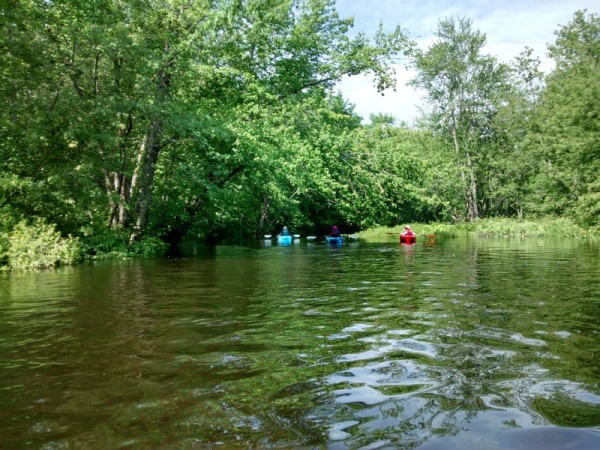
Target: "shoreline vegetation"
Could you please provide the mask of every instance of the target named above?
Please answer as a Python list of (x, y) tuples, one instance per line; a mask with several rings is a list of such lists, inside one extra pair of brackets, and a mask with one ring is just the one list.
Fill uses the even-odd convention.
[[(538, 238), (544, 237), (567, 238), (575, 238), (595, 242), (600, 242), (600, 235), (597, 231), (582, 228), (569, 219), (561, 218), (548, 218), (536, 220), (522, 220), (506, 218), (493, 218), (489, 219), (482, 219), (469, 223), (465, 222), (452, 224), (444, 223), (420, 224), (410, 224), (413, 230), (419, 238), (452, 238), (468, 236), (475, 237)], [(399, 236), (403, 229), (403, 225), (394, 227), (377, 227), (368, 229), (358, 233), (359, 238), (371, 242), (389, 241), (392, 234)]]
[[(163, 257), (166, 253), (166, 246), (155, 239), (149, 239), (129, 248), (119, 245), (115, 247), (101, 249), (93, 248), (78, 238), (60, 236), (53, 226), (40, 222), (28, 227), (24, 222), (18, 225), (11, 234), (0, 236), (0, 271), (31, 271), (78, 264), (87, 260), (96, 260)], [(493, 237), (526, 239), (531, 238), (564, 238), (583, 240), (595, 243), (600, 242), (600, 234), (595, 230), (582, 228), (569, 219), (561, 218), (548, 218), (536, 220), (521, 220), (506, 218), (479, 219), (474, 222), (451, 223), (410, 224), (419, 239), (457, 238), (462, 237), (486, 238)], [(367, 242), (386, 242), (398, 237), (403, 230), (403, 225), (392, 227), (374, 227), (355, 233), (358, 238)]]

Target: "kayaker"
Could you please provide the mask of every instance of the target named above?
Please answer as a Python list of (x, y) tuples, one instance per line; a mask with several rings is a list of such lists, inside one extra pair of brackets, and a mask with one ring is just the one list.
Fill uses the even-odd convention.
[(410, 226), (405, 226), (404, 229), (405, 231), (401, 233), (401, 236), (416, 236), (412, 229), (411, 230)]
[(337, 226), (334, 225), (332, 228), (331, 233), (330, 231), (329, 236), (334, 237), (340, 237), (341, 235), (337, 227)]
[(281, 232), (278, 236), (289, 236), (291, 235), (287, 227), (288, 226), (284, 226)]

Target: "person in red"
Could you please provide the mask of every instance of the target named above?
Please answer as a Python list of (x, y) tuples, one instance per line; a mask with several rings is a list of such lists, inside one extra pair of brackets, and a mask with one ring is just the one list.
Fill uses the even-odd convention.
[(416, 242), (416, 235), (410, 227), (411, 226), (406, 226), (404, 227), (405, 231), (400, 234), (400, 242), (403, 243), (412, 244)]
[(334, 237), (340, 237), (341, 235), (337, 227), (337, 226), (334, 225), (332, 228), (331, 232), (330, 232), (329, 236)]
[(405, 236), (410, 237), (416, 236), (412, 229), (411, 230), (410, 226), (406, 226), (404, 228), (405, 230), (402, 234), (401, 232), (401, 236)]

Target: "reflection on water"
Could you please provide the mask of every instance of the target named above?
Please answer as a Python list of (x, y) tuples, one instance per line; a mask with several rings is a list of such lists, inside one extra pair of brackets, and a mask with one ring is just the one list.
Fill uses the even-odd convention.
[(0, 441), (8, 448), (213, 448), (434, 448), (589, 449), (600, 446), (600, 271), (598, 247), (568, 242), (489, 240), (432, 242), (407, 246), (394, 242), (375, 244), (351, 242), (337, 246), (302, 240), (286, 247), (261, 242), (254, 247), (216, 247), (171, 260), (110, 262), (32, 274), (3, 274), (0, 280)]

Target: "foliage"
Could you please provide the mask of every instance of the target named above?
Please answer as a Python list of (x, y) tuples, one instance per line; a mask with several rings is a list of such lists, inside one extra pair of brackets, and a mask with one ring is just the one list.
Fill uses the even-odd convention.
[(81, 245), (78, 239), (69, 236), (65, 238), (61, 236), (54, 225), (47, 224), (42, 220), (37, 219), (33, 224), (29, 224), (25, 221), (20, 221), (8, 236), (8, 249), (6, 253), (9, 266), (15, 270), (30, 270), (54, 267), (58, 265), (71, 265), (81, 258)]
[[(278, 222), (290, 220), (307, 225), (299, 184), (307, 182), (286, 173), (271, 178), (274, 172), (310, 165), (298, 157), (293, 161), (281, 159), (290, 154), (311, 155), (316, 134), (330, 127), (326, 110), (336, 111), (331, 89), (342, 76), (371, 73), (379, 90), (394, 87), (392, 57), (410, 45), (399, 28), (387, 34), (379, 30), (372, 41), (363, 34), (349, 37), (352, 20), (339, 18), (332, 0), (278, 1), (252, 0), (245, 2), (217, 1), (213, 3), (145, 0), (105, 1), (101, 11), (94, 2), (18, 2), (2, 16), (11, 26), (2, 29), (1, 41), (8, 54), (0, 82), (5, 95), (0, 130), (0, 176), (13, 177), (28, 191), (9, 200), (16, 216), (43, 215), (68, 233), (104, 223), (117, 234), (128, 231), (130, 243), (148, 236), (156, 236), (175, 246), (190, 229), (198, 236), (221, 232), (234, 224), (247, 230), (256, 229), (261, 217), (253, 213), (267, 203), (276, 209), (268, 213)], [(238, 196), (243, 179), (249, 186), (270, 188)], [(316, 108), (314, 117), (299, 112)], [(357, 127), (357, 117), (343, 113)], [(264, 167), (257, 161), (269, 161)]]
[(153, 256), (160, 256), (164, 255), (167, 249), (167, 245), (164, 241), (157, 237), (144, 237), (137, 241), (132, 243), (128, 248), (129, 254), (132, 255), (148, 257)]
[[(453, 224), (438, 222), (420, 223), (411, 224), (411, 227), (417, 236), (417, 242), (430, 242), (438, 238), (449, 238), (463, 236), (467, 235), (473, 231), (475, 227), (475, 223), (471, 222), (464, 222)], [(399, 235), (404, 231), (403, 226), (389, 227), (378, 227), (370, 228), (359, 233), (359, 238), (367, 241), (376, 242), (385, 242), (394, 240), (398, 241)]]
[(337, 201), (332, 207), (338, 208), (345, 219), (363, 228), (375, 225), (386, 225), (390, 226), (410, 220), (430, 221), (440, 219), (444, 205), (440, 198), (434, 195), (429, 195), (424, 187), (432, 184), (429, 178), (430, 168), (427, 161), (419, 157), (421, 148), (428, 143), (428, 134), (375, 122), (375, 124), (352, 131), (345, 142), (340, 161), (343, 165), (343, 177), (339, 184), (345, 188), (337, 193)]
[(88, 258), (96, 260), (111, 259), (121, 259), (142, 256), (163, 256), (167, 249), (167, 244), (162, 240), (156, 237), (148, 236), (144, 236), (140, 240), (130, 243), (128, 233), (124, 230), (111, 230), (102, 226), (97, 227), (84, 227), (81, 231), (83, 238), (81, 239), (82, 253)]
[(8, 233), (0, 232), (0, 270), (4, 270), (8, 269), (8, 251), (10, 246), (9, 241), (9, 237)]
[(464, 184), (460, 176), (460, 169), (457, 165), (449, 142), (440, 133), (429, 130), (421, 130), (419, 134), (418, 145), (413, 148), (426, 168), (426, 181), (423, 185), (425, 195), (431, 202), (435, 202), (435, 212), (428, 220), (441, 222), (455, 222), (464, 216)]
[(517, 220), (506, 218), (496, 218), (492, 219), (484, 219), (476, 223), (473, 232), (478, 235), (483, 236), (503, 236), (526, 237), (549, 237), (572, 238), (586, 238), (595, 239), (590, 232), (576, 225), (572, 220), (565, 218), (546, 218), (538, 220)]
[[(598, 145), (600, 98), (598, 63), (600, 27), (597, 16), (578, 12), (571, 23), (557, 31), (557, 41), (549, 49), (557, 67), (546, 79), (539, 73), (539, 62), (528, 49), (509, 67), (482, 53), (486, 38), (466, 17), (440, 20), (436, 42), (426, 51), (416, 50), (399, 26), (392, 33), (351, 34), (352, 20), (338, 17), (333, 0), (265, 0), (198, 2), (143, 0), (108, 0), (101, 2), (43, 2), (26, 0), (2, 5), (0, 35), (3, 58), (0, 83), (0, 264), (11, 264), (9, 241), (25, 232), (20, 222), (29, 217), (43, 218), (29, 227), (56, 226), (56, 235), (76, 236), (54, 244), (67, 247), (71, 239), (80, 243), (83, 254), (98, 258), (156, 254), (188, 237), (215, 240), (234, 235), (273, 233), (285, 225), (298, 232), (320, 234), (336, 223), (345, 233), (378, 226), (393, 227), (408, 222), (423, 222), (422, 233), (449, 235), (475, 228), (456, 224), (466, 219), (485, 233), (500, 234), (507, 232), (501, 222), (479, 222), (477, 217), (532, 219), (549, 215), (574, 221), (583, 229), (600, 230), (600, 197)], [(403, 53), (411, 57), (418, 74), (413, 83), (427, 90), (431, 111), (414, 130), (387, 114), (373, 114), (365, 126), (343, 95), (333, 92), (341, 77), (370, 73), (379, 92), (394, 87), (394, 58)], [(534, 226), (521, 221), (513, 231), (519, 234), (535, 233)]]
[(487, 145), (493, 137), (492, 121), (508, 90), (508, 70), (506, 66), (497, 62), (492, 56), (481, 54), (486, 41), (485, 34), (472, 28), (472, 20), (452, 17), (438, 21), (437, 41), (426, 51), (414, 50), (414, 64), (417, 74), (411, 84), (426, 90), (428, 102), (432, 109), (430, 120), (430, 124), (440, 131), (451, 145), (463, 185), (463, 193), (465, 200), (465, 216), (468, 221), (478, 219), (481, 201), (486, 195), (480, 180), (489, 173)]
[[(586, 239), (592, 241), (597, 241), (600, 237), (599, 233), (580, 227), (570, 219), (546, 217), (538, 220), (521, 220), (509, 218), (492, 218), (482, 219), (472, 222), (463, 222), (452, 224), (439, 222), (424, 224), (418, 223), (410, 226), (417, 235), (419, 240), (427, 240), (427, 238), (457, 237), (464, 236), (497, 237), (517, 237), (521, 238), (542, 237), (552, 237)], [(359, 238), (371, 241), (390, 240), (391, 237), (397, 238), (399, 234), (403, 231), (403, 227), (375, 227), (364, 231), (359, 234)]]
[(600, 226), (600, 216), (598, 172), (600, 174), (600, 142), (598, 138), (600, 131), (600, 80), (598, 76), (600, 69), (600, 17), (593, 14), (586, 17), (584, 11), (578, 11), (572, 22), (557, 31), (557, 42), (550, 47), (550, 55), (556, 61), (556, 68), (548, 78), (537, 111), (537, 120), (530, 136), (529, 150), (538, 161), (536, 176), (531, 185), (530, 209), (536, 213), (565, 215), (572, 217), (584, 226)]
[(510, 89), (505, 102), (499, 109), (493, 120), (494, 138), (490, 148), (495, 157), (488, 160), (489, 168), (483, 181), (486, 186), (487, 195), (482, 205), (485, 216), (505, 216), (523, 219), (528, 209), (531, 182), (537, 171), (537, 163), (534, 153), (530, 151), (531, 133), (535, 128), (536, 111), (543, 86), (543, 74), (539, 71), (540, 60), (532, 56), (532, 50), (527, 48), (515, 60), (509, 69)]

